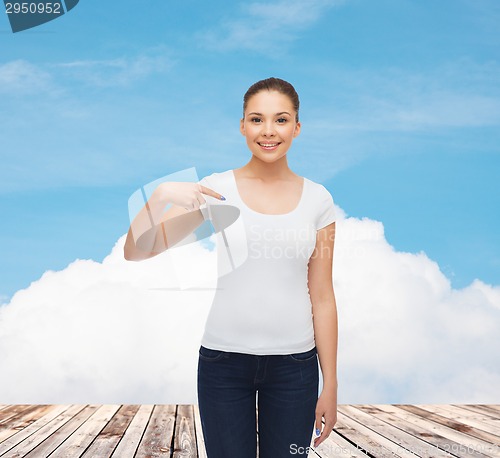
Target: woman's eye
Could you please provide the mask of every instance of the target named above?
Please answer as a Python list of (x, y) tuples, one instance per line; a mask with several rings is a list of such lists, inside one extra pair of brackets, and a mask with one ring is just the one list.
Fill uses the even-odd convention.
[(287, 119), (285, 118), (280, 118), (276, 121), (278, 121), (278, 123), (283, 124), (287, 122)]
[(261, 120), (261, 119), (257, 117), (255, 117), (251, 118), (251, 121), (254, 122), (260, 122)]

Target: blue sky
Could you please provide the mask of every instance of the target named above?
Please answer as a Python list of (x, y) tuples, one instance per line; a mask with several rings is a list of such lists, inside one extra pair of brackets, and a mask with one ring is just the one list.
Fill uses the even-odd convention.
[(4, 301), (49, 270), (61, 270), (76, 258), (102, 261), (118, 238), (128, 230), (128, 197), (141, 185), (181, 169), (196, 166), (200, 176), (242, 166), (249, 160), (249, 153), (238, 129), (243, 93), (256, 80), (274, 75), (292, 81), (300, 95), (302, 131), (288, 155), (291, 169), (325, 185), (346, 215), (382, 221), (388, 242), (398, 251), (426, 254), (437, 263), (456, 289), (467, 286), (476, 278), (493, 285), (499, 285), (500, 256), (498, 171), (500, 167), (500, 34), (500, 5), (493, 0), (363, 0), (293, 2), (149, 2), (140, 6), (135, 2), (94, 2), (86, 0), (61, 19), (12, 35), (6, 15), (0, 21), (0, 209), (3, 216), (0, 228), (0, 298)]

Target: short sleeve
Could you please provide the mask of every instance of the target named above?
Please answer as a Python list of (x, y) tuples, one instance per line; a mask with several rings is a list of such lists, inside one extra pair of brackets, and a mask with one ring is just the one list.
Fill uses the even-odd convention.
[(336, 220), (334, 204), (333, 198), (330, 192), (321, 184), (321, 196), (319, 200), (318, 213), (316, 224), (316, 229), (318, 230), (330, 224)]

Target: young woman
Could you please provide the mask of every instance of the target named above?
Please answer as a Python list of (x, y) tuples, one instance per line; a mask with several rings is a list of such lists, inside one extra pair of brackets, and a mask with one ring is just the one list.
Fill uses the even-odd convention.
[[(237, 169), (212, 174), (195, 183), (164, 183), (156, 189), (142, 212), (132, 223), (124, 250), (126, 259), (138, 260), (153, 256), (180, 241), (212, 215), (221, 215), (225, 205), (238, 208), (243, 230), (229, 235), (224, 241), (234, 253), (244, 253), (244, 261), (225, 272), (219, 272), (218, 286), (207, 320), (199, 351), (197, 388), (200, 413), (205, 444), (209, 458), (256, 458), (258, 444), (259, 458), (307, 456), (315, 428), (316, 436), (313, 445), (317, 446), (328, 437), (337, 419), (337, 315), (332, 276), (335, 218), (332, 196), (325, 187), (293, 172), (287, 164), (287, 152), (300, 131), (298, 95), (291, 84), (278, 78), (269, 78), (253, 84), (245, 95), (240, 130), (252, 155), (247, 164)], [(323, 386), (318, 398), (319, 381), (318, 356), (323, 378)], [(143, 234), (140, 249), (133, 237), (131, 232)], [(174, 204), (163, 216), (161, 211), (167, 202)], [(218, 245), (218, 257), (228, 256)], [(145, 228), (152, 219), (154, 223), (148, 233)], [(205, 203), (210, 211), (200, 209)]]

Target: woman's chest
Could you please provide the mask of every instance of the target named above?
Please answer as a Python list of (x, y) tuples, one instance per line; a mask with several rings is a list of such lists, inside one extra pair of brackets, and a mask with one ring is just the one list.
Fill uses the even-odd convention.
[(243, 180), (237, 184), (237, 193), (240, 199), (246, 207), (255, 212), (270, 215), (281, 215), (289, 213), (295, 210), (300, 203), (303, 192), (304, 185), (303, 181), (297, 182), (286, 182), (272, 185), (262, 184)]

